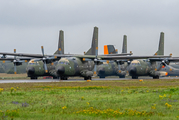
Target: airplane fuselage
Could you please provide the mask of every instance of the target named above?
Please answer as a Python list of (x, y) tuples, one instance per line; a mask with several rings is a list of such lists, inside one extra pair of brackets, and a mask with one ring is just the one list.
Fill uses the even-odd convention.
[[(100, 65), (98, 65), (97, 70), (98, 76), (101, 78), (105, 78), (107, 76), (114, 76), (125, 77), (125, 73), (123, 74), (119, 73), (119, 71), (118, 66), (116, 62), (112, 62), (112, 61), (109, 63), (104, 63)], [(120, 65), (121, 71), (125, 71), (124, 66)]]
[(33, 62), (36, 60), (33, 60), (29, 61), (28, 65), (26, 69), (28, 77), (32, 77), (30, 78), (35, 79), (38, 77), (43, 76), (53, 76), (55, 78), (61, 77), (59, 78), (63, 79), (67, 79), (67, 77), (74, 76), (80, 76), (86, 78), (86, 79), (92, 76), (93, 74), (94, 62), (92, 61), (83, 61), (79, 58), (75, 57), (71, 57), (69, 58), (61, 58), (58, 62), (48, 63), (47, 66), (48, 72), (46, 73), (44, 68), (44, 64), (43, 61), (39, 61)]

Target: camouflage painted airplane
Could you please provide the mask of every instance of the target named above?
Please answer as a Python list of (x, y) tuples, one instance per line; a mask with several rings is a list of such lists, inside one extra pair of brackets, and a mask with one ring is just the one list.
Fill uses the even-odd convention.
[[(57, 76), (53, 74), (49, 73), (53, 70), (51, 69), (55, 69), (55, 65), (57, 64), (57, 61), (52, 62), (47, 64), (47, 69), (48, 67), (49, 72), (45, 72), (44, 65), (43, 61), (35, 61), (36, 59), (28, 57), (24, 58), (26, 57), (17, 58), (16, 56), (13, 58), (7, 58), (5, 57), (7, 56), (3, 55), (0, 60), (4, 60), (3, 61), (4, 64), (5, 62), (11, 60), (9, 61), (13, 62), (14, 66), (14, 74), (16, 74), (17, 73), (16, 66), (22, 65), (22, 63), (27, 62), (28, 62), (28, 64), (26, 68), (27, 74), (27, 76), (31, 78), (32, 79), (36, 79), (41, 76), (52, 76), (55, 80), (57, 77)], [(64, 54), (64, 32), (61, 30), (60, 29), (59, 35), (58, 48), (56, 52), (53, 54)], [(16, 49), (14, 49), (14, 53), (16, 53)]]
[[(70, 76), (79, 76), (84, 77), (85, 81), (87, 79), (91, 79), (91, 77), (93, 74), (92, 69), (93, 71), (94, 66), (94, 62), (92, 60), (83, 58), (83, 61), (81, 58), (77, 57), (73, 57), (73, 54), (70, 58), (68, 54), (66, 58), (65, 54), (63, 58), (62, 58), (57, 62), (55, 62), (53, 61), (54, 57), (52, 59), (48, 58), (45, 58), (44, 53), (43, 47), (42, 46), (42, 51), (43, 55), (42, 56), (43, 58), (39, 60), (40, 59), (24, 58), (15, 58), (17, 57), (11, 58), (1, 58), (1, 60), (10, 60), (14, 62), (15, 74), (16, 72), (16, 67), (17, 65), (21, 65), (24, 60), (29, 61), (27, 68), (27, 75), (32, 79), (37, 79), (37, 77), (42, 76), (53, 76), (53, 78), (57, 78), (60, 77), (60, 79), (65, 80)], [(94, 30), (91, 48), (84, 54), (87, 55), (97, 55), (96, 50), (97, 52), (98, 46), (98, 28), (96, 27), (95, 26)], [(61, 55), (64, 54), (64, 38), (63, 31), (60, 31), (60, 33), (58, 49), (55, 53), (61, 54)], [(118, 54), (121, 55), (128, 55), (126, 54)], [(37, 57), (35, 56), (30, 56), (33, 57)]]
[(166, 76), (179, 76), (179, 64), (177, 63), (170, 63), (170, 64), (163, 67), (162, 67), (160, 71), (165, 71), (169, 74)]
[[(163, 66), (167, 66), (168, 65), (170, 61), (178, 61), (178, 58), (170, 58), (161, 60), (159, 59), (156, 60), (155, 58), (149, 58), (151, 59), (139, 60), (133, 60), (129, 66), (128, 69), (129, 75), (132, 76), (132, 79), (138, 79), (138, 76), (150, 76), (154, 78), (152, 79), (157, 79), (161, 76), (165, 76), (168, 75), (167, 71), (163, 70), (162, 69)], [(164, 55), (164, 33), (162, 32), (161, 31), (160, 38), (158, 51), (154, 54), (157, 55)], [(161, 62), (156, 62), (158, 61), (163, 61)]]
[[(126, 67), (128, 66), (127, 62), (122, 62), (117, 60), (115, 61), (110, 61), (109, 63), (105, 62), (97, 67), (98, 68), (97, 71), (99, 77), (101, 78), (105, 78), (107, 76), (119, 76), (119, 78), (125, 78), (126, 72)], [(116, 51), (113, 45), (105, 45), (104, 48), (104, 54), (117, 54), (117, 49)], [(122, 53), (127, 53), (127, 37), (125, 34), (123, 37), (123, 40)]]
[[(37, 79), (38, 76), (43, 75), (47, 76), (48, 75), (56, 77), (58, 77), (62, 80), (67, 80), (68, 77), (73, 76), (79, 76), (84, 77), (85, 80), (90, 79), (93, 75), (93, 68), (94, 70), (94, 74), (96, 74), (96, 68), (97, 64), (101, 62), (103, 60), (115, 60), (134, 59), (145, 59), (150, 58), (161, 59), (167, 58), (170, 56), (124, 56), (124, 54), (118, 54), (114, 56), (112, 55), (98, 55), (98, 28), (96, 27), (95, 26), (94, 30), (91, 48), (88, 51), (85, 55), (66, 54), (44, 55), (44, 50), (42, 46), (41, 50), (42, 48), (42, 55), (40, 54), (34, 54), (14, 53), (9, 53), (1, 52), (1, 54), (5, 57), (0, 59), (1, 60), (9, 60), (9, 58), (5, 58), (6, 55), (17, 56), (24, 57), (28, 57), (37, 58), (35, 59), (30, 60), (29, 65), (27, 69), (28, 76), (32, 79)], [(21, 63), (23, 58), (22, 59), (18, 58), (18, 60), (15, 56), (15, 62), (14, 62), (16, 65)], [(54, 61), (58, 61), (58, 62), (54, 64)], [(60, 48), (59, 51), (61, 50)]]
[[(84, 61), (77, 57), (67, 57), (65, 56), (58, 61), (50, 61), (54, 59), (47, 60), (43, 59), (39, 60), (40, 59), (23, 58), (17, 59), (16, 57), (12, 58), (6, 58), (4, 57), (0, 59), (3, 60), (1, 59), (8, 60), (12, 60), (14, 63), (14, 70), (16, 75), (16, 66), (22, 64), (22, 62), (26, 62), (23, 60), (29, 61), (27, 68), (27, 75), (32, 79), (37, 79), (37, 77), (42, 76), (53, 76), (53, 78), (57, 78), (60, 77), (60, 79), (65, 80), (67, 80), (67, 77), (72, 76), (80, 76), (84, 77), (85, 81), (87, 79), (91, 79), (91, 77), (93, 74), (94, 62), (92, 61)], [(96, 55), (96, 50), (98, 47), (98, 28), (96, 27), (95, 26), (93, 35), (91, 48), (84, 54), (87, 55)], [(63, 31), (60, 31), (58, 50), (54, 53), (57, 54), (64, 54), (64, 36)], [(45, 59), (44, 53), (43, 46), (42, 49), (43, 56)], [(14, 50), (14, 53), (16, 53), (16, 50)]]

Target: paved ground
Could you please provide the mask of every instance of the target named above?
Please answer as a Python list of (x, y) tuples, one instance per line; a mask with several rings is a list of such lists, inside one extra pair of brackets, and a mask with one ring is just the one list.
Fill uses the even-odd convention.
[[(69, 78), (69, 80), (64, 80), (50, 79), (44, 79), (30, 80), (0, 80), (0, 83), (26, 83), (41, 82), (60, 82), (58, 81), (62, 82), (66, 82), (79, 81), (84, 81), (84, 79), (82, 78)], [(130, 78), (104, 78), (106, 79), (93, 78), (94, 81), (101, 80), (133, 80)], [(159, 79), (179, 79), (179, 77), (162, 77)], [(152, 79), (152, 77), (139, 77), (139, 79)]]

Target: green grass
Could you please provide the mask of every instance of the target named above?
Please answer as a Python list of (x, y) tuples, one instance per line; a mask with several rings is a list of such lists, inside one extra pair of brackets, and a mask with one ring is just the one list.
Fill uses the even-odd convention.
[(0, 104), (0, 119), (42, 119), (40, 120), (49, 119), (66, 119), (72, 120), (70, 119), (85, 120), (83, 119), (92, 120), (109, 119), (114, 120), (118, 119), (123, 120), (140, 120), (138, 119), (145, 120), (174, 119), (179, 119), (177, 116), (179, 116), (179, 80), (175, 79), (174, 80), (170, 79), (171, 80), (144, 80), (142, 83), (137, 80), (111, 81), (71, 82), (63, 82), (41, 83), (34, 83), (0, 84)]

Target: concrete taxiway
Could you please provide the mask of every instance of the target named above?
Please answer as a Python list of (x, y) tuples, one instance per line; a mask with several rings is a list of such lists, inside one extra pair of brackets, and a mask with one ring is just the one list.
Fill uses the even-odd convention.
[[(84, 79), (82, 78), (70, 78), (69, 80), (65, 80), (51, 79), (44, 79), (30, 80), (22, 80), (24, 79), (20, 80), (0, 80), (0, 83), (29, 83), (44, 82), (71, 82), (80, 81), (84, 81)], [(106, 78), (102, 79), (96, 78), (91, 79), (94, 81), (103, 80), (134, 80), (130, 78)], [(162, 77), (159, 79), (179, 79), (179, 77)], [(152, 77), (139, 77), (139, 81), (141, 79), (152, 79)]]

